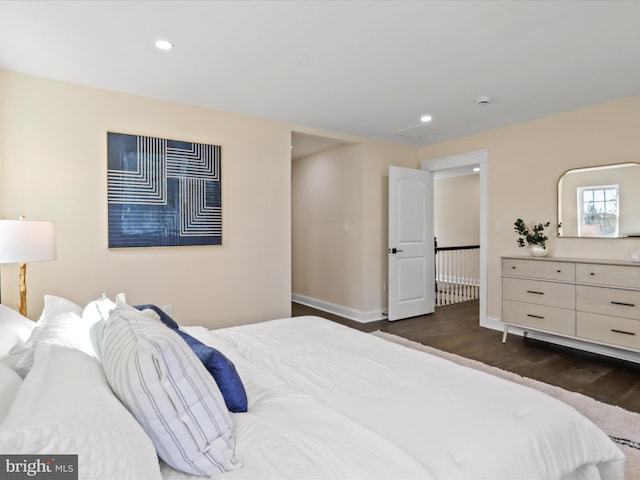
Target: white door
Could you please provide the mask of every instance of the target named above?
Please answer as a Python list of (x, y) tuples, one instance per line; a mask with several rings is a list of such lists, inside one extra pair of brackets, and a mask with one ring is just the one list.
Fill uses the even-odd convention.
[(434, 312), (435, 269), (433, 223), (433, 186), (432, 173), (428, 171), (389, 166), (389, 206), (388, 303), (388, 320), (396, 320)]

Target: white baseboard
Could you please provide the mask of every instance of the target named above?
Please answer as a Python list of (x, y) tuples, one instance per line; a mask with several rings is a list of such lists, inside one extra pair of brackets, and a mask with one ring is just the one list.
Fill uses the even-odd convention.
[(386, 317), (383, 313), (383, 310), (365, 312), (324, 301), (305, 296), (298, 294), (292, 293), (292, 301), (304, 305), (333, 314), (337, 315), (362, 323), (366, 323), (386, 319)]
[[(576, 339), (523, 329), (515, 326), (509, 326), (509, 335), (527, 336), (527, 337), (585, 351), (636, 363), (640, 363), (640, 354), (634, 352), (580, 340)], [(500, 319), (488, 317), (484, 327), (503, 332), (504, 325)], [(507, 342), (509, 341), (507, 336)]]

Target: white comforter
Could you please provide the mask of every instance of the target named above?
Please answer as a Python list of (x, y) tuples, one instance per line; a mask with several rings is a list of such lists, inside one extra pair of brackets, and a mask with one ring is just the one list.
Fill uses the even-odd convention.
[[(220, 350), (234, 362), (245, 384), (249, 400), (249, 412), (233, 415), (237, 458), (242, 462), (243, 468), (224, 474), (220, 478), (267, 479), (353, 478), (528, 479), (624, 479), (624, 455), (604, 433), (569, 406), (535, 390), (315, 317), (297, 317), (232, 328), (209, 331), (199, 326), (184, 329), (202, 341)], [(163, 476), (168, 479), (185, 477), (163, 465)]]

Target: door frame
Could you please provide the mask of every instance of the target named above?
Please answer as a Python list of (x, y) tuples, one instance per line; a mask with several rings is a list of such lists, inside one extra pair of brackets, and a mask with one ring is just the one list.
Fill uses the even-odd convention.
[(480, 276), (479, 301), (479, 322), (481, 326), (489, 328), (487, 314), (487, 245), (488, 233), (487, 216), (488, 194), (488, 150), (484, 149), (465, 153), (425, 160), (419, 162), (421, 169), (430, 171), (432, 173), (453, 168), (474, 165), (478, 165), (480, 169)]

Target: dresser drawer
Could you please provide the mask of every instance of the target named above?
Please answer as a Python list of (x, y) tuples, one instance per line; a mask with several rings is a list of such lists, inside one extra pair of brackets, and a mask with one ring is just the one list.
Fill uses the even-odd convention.
[(640, 321), (602, 315), (584, 312), (577, 312), (577, 336), (583, 338), (595, 341), (632, 349), (640, 350)]
[(517, 259), (504, 258), (502, 262), (502, 275), (529, 277), (548, 280), (569, 281), (575, 281), (575, 264), (571, 263), (548, 261)]
[(582, 263), (576, 264), (576, 279), (578, 283), (583, 283), (605, 285), (635, 288), (640, 288), (640, 266), (606, 265)]
[(578, 311), (590, 312), (638, 320), (640, 320), (640, 292), (620, 289), (578, 285), (576, 292), (576, 307)]
[(511, 300), (570, 309), (575, 309), (575, 285), (571, 284), (556, 283), (516, 278), (505, 278), (503, 280), (503, 299)]
[(576, 331), (575, 324), (575, 310), (552, 307), (508, 300), (504, 300), (503, 304), (502, 319), (504, 323), (531, 327), (532, 329), (558, 333), (565, 335), (575, 335)]

